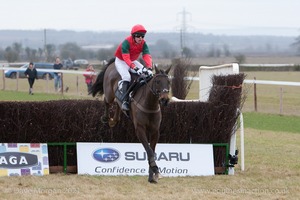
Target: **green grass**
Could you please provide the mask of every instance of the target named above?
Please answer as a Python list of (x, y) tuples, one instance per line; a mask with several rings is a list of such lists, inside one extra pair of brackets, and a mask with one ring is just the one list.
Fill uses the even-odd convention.
[(285, 132), (300, 133), (300, 117), (296, 116), (286, 116), (271, 114), (266, 114), (254, 112), (246, 112), (248, 113), (243, 113), (244, 120), (244, 124), (245, 128), (251, 128), (259, 130), (266, 130), (280, 132)]
[(53, 100), (72, 99), (86, 99), (91, 98), (93, 97), (83, 96), (65, 95), (59, 94), (49, 93), (51, 94), (41, 93), (34, 93), (34, 95), (30, 95), (26, 92), (7, 91), (0, 91), (0, 101), (48, 101)]

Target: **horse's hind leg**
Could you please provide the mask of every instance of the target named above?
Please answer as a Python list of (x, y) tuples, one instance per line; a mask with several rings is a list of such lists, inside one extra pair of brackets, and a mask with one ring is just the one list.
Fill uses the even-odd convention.
[(101, 117), (101, 122), (104, 124), (108, 123), (109, 119), (109, 103), (106, 102), (106, 99), (104, 99), (104, 113)]
[(120, 108), (117, 104), (113, 118), (109, 119), (109, 125), (110, 127), (114, 127), (118, 122), (119, 120), (120, 122), (120, 113), (121, 115), (120, 110)]

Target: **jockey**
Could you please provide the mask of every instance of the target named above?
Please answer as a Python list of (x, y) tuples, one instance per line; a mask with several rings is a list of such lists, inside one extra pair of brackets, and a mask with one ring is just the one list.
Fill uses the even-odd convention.
[[(152, 76), (152, 58), (150, 54), (148, 46), (145, 42), (144, 37), (147, 31), (142, 25), (138, 24), (133, 26), (131, 31), (131, 35), (125, 38), (125, 39), (117, 48), (115, 55), (116, 59), (115, 60), (115, 65), (117, 70), (121, 77), (121, 79), (118, 84), (118, 88), (123, 96), (126, 93), (128, 87), (131, 80), (131, 76), (129, 72), (136, 73), (140, 75), (143, 73), (149, 74), (147, 75)], [(129, 111), (128, 94), (123, 97), (121, 109), (125, 111)], [(141, 53), (144, 61), (146, 65), (146, 68), (137, 60)]]

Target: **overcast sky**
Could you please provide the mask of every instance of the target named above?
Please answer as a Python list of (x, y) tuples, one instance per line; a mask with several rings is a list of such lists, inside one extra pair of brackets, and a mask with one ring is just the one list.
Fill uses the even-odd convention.
[[(144, 25), (149, 32), (161, 32), (178, 31), (183, 28), (184, 20), (187, 32), (196, 32), (220, 34), (226, 34), (260, 35), (264, 34), (273, 35), (284, 35), (295, 36), (300, 35), (300, 0), (149, 0), (147, 1), (141, 0), (40, 0), (0, 0), (0, 30), (6, 30), (11, 29), (34, 30), (48, 29), (86, 31), (130, 31), (132, 26), (139, 23)], [(183, 16), (183, 10), (187, 12)]]

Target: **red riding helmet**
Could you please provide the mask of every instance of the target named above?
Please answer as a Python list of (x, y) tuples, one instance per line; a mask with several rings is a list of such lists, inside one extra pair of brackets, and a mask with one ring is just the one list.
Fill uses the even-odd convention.
[(142, 33), (146, 33), (147, 31), (144, 27), (143, 25), (138, 24), (134, 26), (133, 25), (131, 32), (131, 34), (138, 33), (136, 32)]

